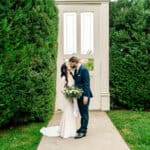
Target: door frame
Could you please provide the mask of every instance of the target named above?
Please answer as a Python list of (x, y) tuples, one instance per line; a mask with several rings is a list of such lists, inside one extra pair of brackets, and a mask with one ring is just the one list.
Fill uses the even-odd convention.
[[(90, 104), (90, 109), (95, 110), (110, 110), (110, 104), (109, 83), (109, 2), (104, 1), (106, 2), (98, 1), (96, 4), (96, 1), (56, 1), (57, 6), (59, 11), (59, 25), (58, 46), (57, 67), (57, 84), (56, 89), (59, 89), (60, 85), (60, 67), (63, 62), (64, 64), (64, 60), (70, 58), (72, 55), (65, 55), (64, 56), (63, 49), (64, 45), (63, 44), (63, 13), (66, 12), (76, 12), (77, 14), (77, 53), (73, 55), (78, 57), (83, 59), (87, 59), (90, 58), (94, 60), (94, 73), (90, 73), (92, 79), (90, 80), (95, 83), (93, 83), (92, 91), (94, 94), (94, 96)], [(83, 12), (93, 12), (94, 14), (94, 53), (91, 55), (80, 54), (81, 44), (80, 29), (81, 31), (80, 24), (80, 13)], [(57, 90), (56, 93), (56, 104), (55, 106), (56, 110), (61, 109), (63, 109), (63, 105), (62, 103), (60, 94), (61, 94), (59, 90)]]

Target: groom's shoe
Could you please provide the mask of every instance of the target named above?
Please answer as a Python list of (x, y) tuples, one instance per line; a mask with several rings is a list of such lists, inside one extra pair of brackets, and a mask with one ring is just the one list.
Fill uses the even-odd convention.
[(80, 133), (80, 129), (79, 128), (76, 132), (76, 133)]
[(75, 136), (75, 140), (76, 139), (82, 138), (86, 136), (86, 133), (79, 133)]

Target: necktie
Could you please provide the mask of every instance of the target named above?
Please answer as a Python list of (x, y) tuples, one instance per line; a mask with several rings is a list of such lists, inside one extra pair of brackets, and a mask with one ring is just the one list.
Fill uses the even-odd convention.
[(75, 69), (75, 75), (77, 75), (78, 71), (79, 70)]

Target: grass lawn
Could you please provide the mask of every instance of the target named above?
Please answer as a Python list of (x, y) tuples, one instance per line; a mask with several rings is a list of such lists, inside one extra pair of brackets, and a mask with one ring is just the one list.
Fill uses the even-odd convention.
[(112, 111), (108, 112), (108, 114), (115, 125), (119, 130), (121, 134), (124, 138), (125, 140), (128, 144), (131, 150), (150, 150), (150, 112), (145, 112), (127, 111), (118, 110), (116, 111)]
[(0, 150), (36, 150), (39, 143), (42, 135), (41, 134), (39, 131), (41, 127), (46, 126), (48, 121), (47, 121), (43, 123), (33, 123), (26, 125), (20, 126), (15, 128), (11, 128), (3, 130), (1, 128), (0, 133)]

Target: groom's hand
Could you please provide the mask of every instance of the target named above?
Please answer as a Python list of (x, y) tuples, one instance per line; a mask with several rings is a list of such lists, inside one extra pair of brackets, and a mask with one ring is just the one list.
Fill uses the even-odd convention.
[(88, 97), (84, 96), (83, 99), (83, 103), (85, 106), (88, 102)]

